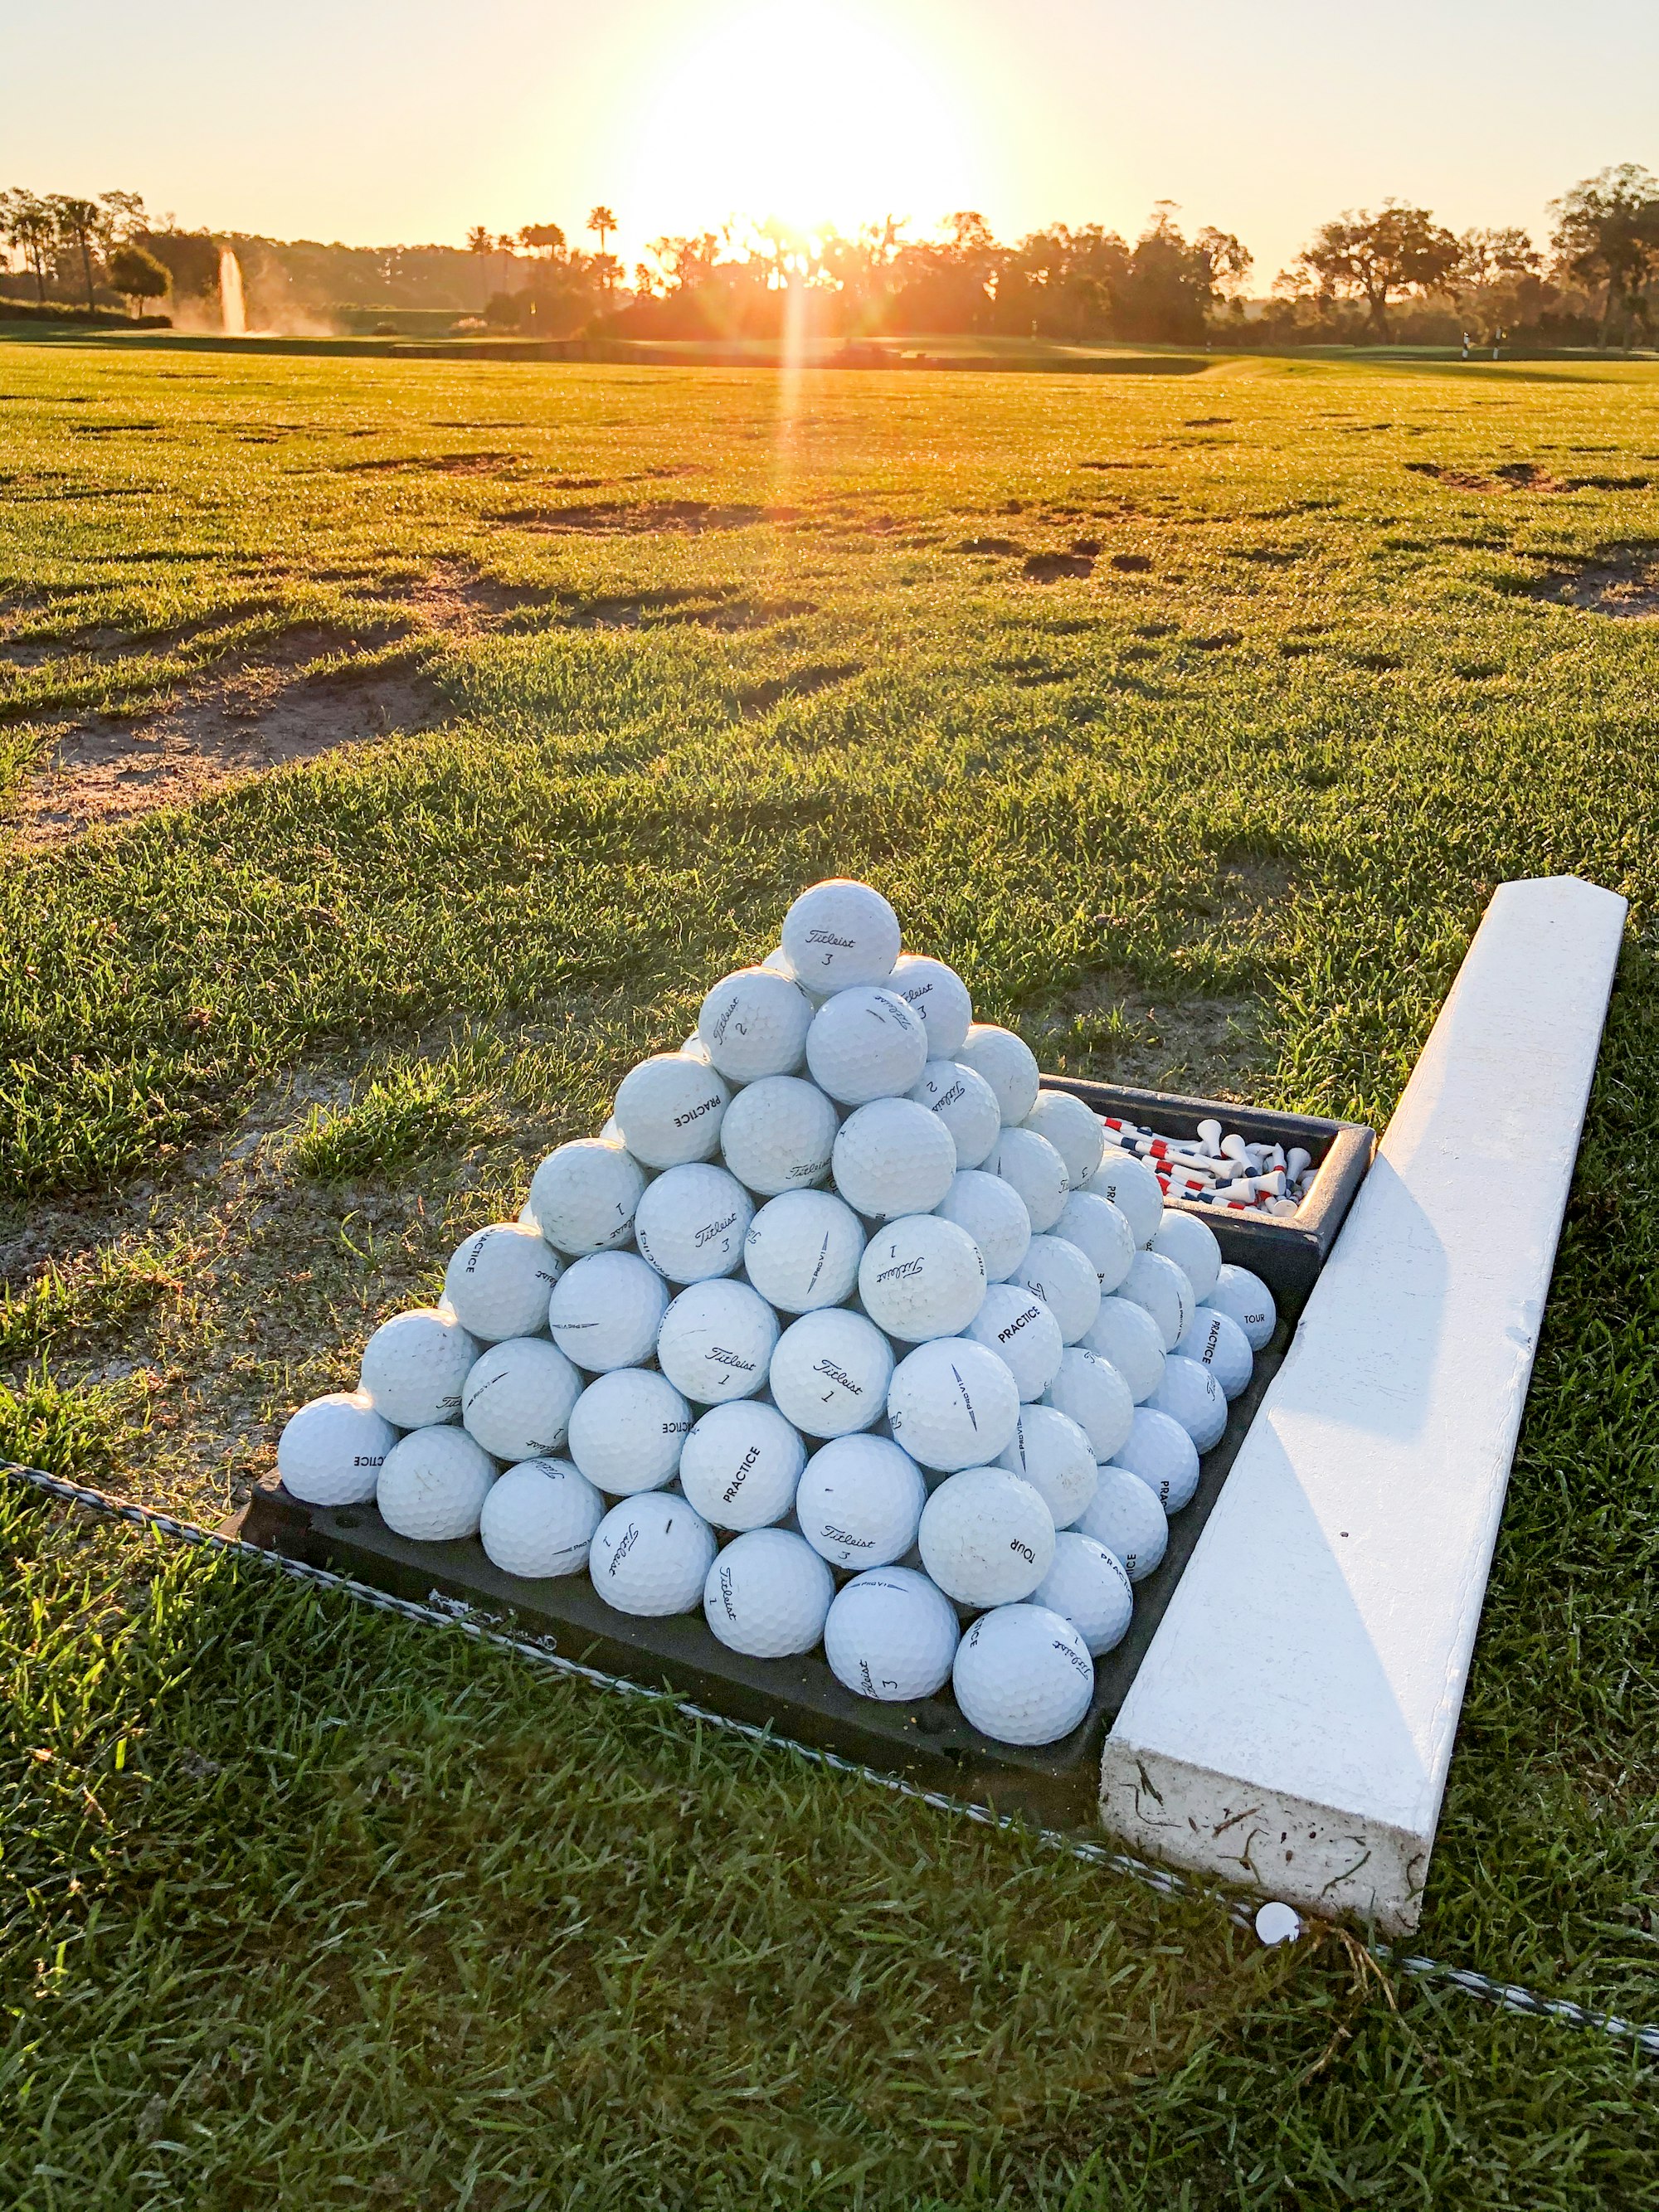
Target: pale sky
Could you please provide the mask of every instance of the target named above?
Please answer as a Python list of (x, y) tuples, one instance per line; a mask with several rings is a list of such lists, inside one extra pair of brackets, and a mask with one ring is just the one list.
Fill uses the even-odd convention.
[(896, 212), (926, 231), (953, 208), (977, 207), (1005, 239), (1049, 221), (1097, 221), (1134, 235), (1154, 199), (1177, 201), (1184, 222), (1235, 230), (1257, 257), (1254, 286), (1262, 290), (1322, 217), (1392, 195), (1426, 204), (1455, 228), (1518, 222), (1542, 236), (1547, 200), (1580, 177), (1621, 159), (1659, 166), (1659, 5), (1643, 0), (1401, 0), (1345, 6), (1340, 0), (1187, 0), (1180, 7), (1114, 0), (0, 0), (0, 184), (80, 192), (131, 188), (185, 226), (368, 243), (460, 240), (473, 222), (501, 232), (551, 219), (576, 236), (594, 201), (617, 209), (628, 262), (652, 235), (716, 227), (733, 213), (853, 222)]

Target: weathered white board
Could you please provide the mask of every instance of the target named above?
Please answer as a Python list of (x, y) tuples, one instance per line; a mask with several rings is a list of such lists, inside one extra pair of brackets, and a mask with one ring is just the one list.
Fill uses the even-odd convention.
[(1316, 1911), (1359, 1914), (1395, 1932), (1415, 1924), (1621, 937), (1626, 901), (1572, 878), (1507, 883), (1493, 898), (1331, 1256), (1108, 1740), (1101, 1778), (1103, 1820), (1140, 1848), (1188, 1868), (1245, 1881)]

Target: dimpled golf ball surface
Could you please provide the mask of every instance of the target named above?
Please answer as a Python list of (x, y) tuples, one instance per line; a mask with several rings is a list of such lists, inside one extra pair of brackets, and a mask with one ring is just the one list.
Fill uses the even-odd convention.
[(392, 1448), (380, 1470), (375, 1495), (382, 1519), (395, 1533), (417, 1541), (440, 1542), (467, 1538), (477, 1533), (482, 1509), (497, 1471), (494, 1461), (472, 1437), (459, 1428), (434, 1426), (416, 1430)]
[(1094, 1664), (1084, 1641), (1072, 1624), (1048, 1608), (1033, 1604), (1012, 1604), (981, 1614), (961, 1641), (953, 1663), (952, 1680), (957, 1703), (971, 1725), (992, 1740), (1030, 1747), (1053, 1742), (1069, 1734), (1085, 1717), (1094, 1692)]
[(333, 1506), (368, 1502), (374, 1496), (379, 1474), (385, 1457), (398, 1440), (398, 1431), (380, 1413), (364, 1392), (328, 1394), (296, 1410), (285, 1425), (277, 1446), (277, 1469), (283, 1484), (293, 1497), (307, 1504)]
[(1059, 1324), (1042, 1297), (1018, 1282), (988, 1285), (978, 1312), (964, 1333), (1001, 1358), (1009, 1368), (1023, 1403), (1041, 1398), (1057, 1371), (1064, 1348)]
[(838, 1592), (830, 1608), (823, 1631), (824, 1654), (837, 1679), (854, 1693), (880, 1702), (902, 1702), (933, 1696), (949, 1678), (959, 1638), (957, 1617), (949, 1601), (926, 1576), (912, 1569), (891, 1566), (861, 1572)]
[(934, 1215), (925, 1213), (889, 1222), (872, 1237), (860, 1263), (859, 1293), (865, 1311), (881, 1330), (906, 1342), (915, 1343), (963, 1333), (980, 1312), (988, 1291), (980, 1249), (965, 1231)]
[(1005, 1127), (985, 1161), (985, 1169), (1009, 1183), (1024, 1200), (1033, 1231), (1041, 1234), (1054, 1227), (1064, 1208), (1070, 1188), (1061, 1156), (1046, 1139), (1024, 1127)]
[(963, 980), (945, 963), (932, 957), (902, 954), (888, 980), (888, 987), (921, 1015), (927, 1035), (930, 1057), (952, 1059), (964, 1040), (972, 1018), (971, 998)]
[(1097, 1469), (1097, 1482), (1091, 1499), (1073, 1524), (1077, 1530), (1104, 1546), (1121, 1564), (1132, 1583), (1144, 1579), (1162, 1562), (1168, 1545), (1168, 1517), (1158, 1496), (1145, 1480), (1121, 1465), (1108, 1464)]
[(922, 1511), (916, 1540), (925, 1571), (947, 1595), (969, 1607), (994, 1607), (1029, 1597), (1048, 1571), (1053, 1559), (1056, 1534), (1049, 1511), (1036, 1488), (1002, 1468), (987, 1466), (956, 1473), (933, 1492)]
[(970, 1024), (963, 1043), (951, 1056), (974, 1069), (987, 1081), (996, 1098), (1004, 1125), (1015, 1126), (1024, 1121), (1034, 1106), (1038, 1094), (1040, 1077), (1035, 1056), (1021, 1038), (998, 1024)]
[(1009, 1183), (981, 1170), (959, 1170), (935, 1212), (964, 1229), (980, 1247), (989, 1281), (1006, 1280), (1018, 1265), (1031, 1239), (1030, 1218), (1023, 1200)]
[(1166, 1359), (1164, 1374), (1149, 1402), (1151, 1407), (1176, 1419), (1188, 1432), (1200, 1454), (1211, 1449), (1224, 1433), (1227, 1418), (1227, 1399), (1216, 1376), (1206, 1366), (1174, 1352)]
[(635, 1253), (609, 1252), (592, 1255), (577, 1261), (561, 1279), (549, 1299), (548, 1325), (554, 1343), (578, 1367), (592, 1374), (637, 1365), (650, 1357), (671, 1294), (661, 1275)]
[(1144, 1161), (1107, 1146), (1100, 1164), (1085, 1187), (1089, 1194), (1103, 1197), (1116, 1206), (1128, 1221), (1135, 1244), (1143, 1249), (1149, 1246), (1161, 1224), (1164, 1212), (1163, 1192), (1153, 1170)]
[(1048, 1139), (1061, 1156), (1071, 1188), (1078, 1191), (1100, 1164), (1105, 1133), (1098, 1116), (1080, 1099), (1063, 1091), (1042, 1090), (1022, 1126)]
[(1092, 1657), (1099, 1657), (1121, 1642), (1133, 1616), (1133, 1590), (1124, 1566), (1109, 1549), (1083, 1533), (1070, 1531), (1056, 1535), (1053, 1564), (1032, 1595), (1034, 1602), (1059, 1614), (1077, 1630)]
[(1176, 1208), (1166, 1208), (1151, 1249), (1180, 1266), (1187, 1276), (1195, 1301), (1201, 1301), (1215, 1285), (1221, 1264), (1220, 1246), (1210, 1225), (1190, 1213)]
[(1091, 1261), (1080, 1249), (1058, 1235), (1035, 1234), (1012, 1279), (1042, 1297), (1053, 1313), (1065, 1344), (1077, 1344), (1097, 1318), (1101, 1301), (1100, 1282)]
[(710, 1164), (688, 1164), (664, 1171), (645, 1192), (635, 1217), (635, 1234), (640, 1254), (672, 1284), (684, 1285), (732, 1273), (743, 1260), (744, 1242), (754, 1212), (752, 1201), (735, 1176)]
[(694, 1285), (680, 1293), (666, 1310), (658, 1338), (657, 1356), (662, 1373), (693, 1402), (708, 1405), (748, 1396), (763, 1387), (780, 1328), (770, 1306), (748, 1285), (725, 1279)]
[(887, 1565), (901, 1558), (913, 1546), (927, 1496), (926, 1480), (914, 1461), (890, 1440), (860, 1433), (827, 1443), (807, 1462), (794, 1502), (801, 1532), (816, 1552), (837, 1569), (860, 1569)]
[(726, 1167), (747, 1189), (763, 1197), (809, 1188), (825, 1180), (840, 1121), (834, 1104), (816, 1085), (794, 1076), (781, 1075), (761, 1079), (740, 1091), (726, 1110), (720, 1133), (721, 1154)]
[(1135, 1408), (1126, 1383), (1111, 1364), (1078, 1346), (1067, 1347), (1045, 1401), (1078, 1423), (1087, 1437), (1096, 1462), (1109, 1460), (1128, 1433)]
[(614, 1115), (629, 1152), (647, 1165), (661, 1169), (710, 1159), (717, 1149), (722, 1118), (731, 1094), (723, 1079), (713, 1068), (687, 1054), (659, 1054), (638, 1065), (625, 1076), (616, 1095)]
[(926, 1343), (903, 1358), (893, 1373), (887, 1397), (888, 1420), (894, 1437), (922, 1467), (944, 1474), (984, 1465), (996, 1459), (1012, 1439), (1018, 1422), (1020, 1403), (1013, 1376), (1003, 1360), (970, 1339), (955, 1338)]
[(1115, 1465), (1126, 1468), (1146, 1484), (1168, 1516), (1181, 1510), (1189, 1503), (1196, 1489), (1200, 1475), (1199, 1454), (1191, 1437), (1181, 1423), (1151, 1406), (1136, 1407), (1128, 1431), (1114, 1456)]
[(792, 1074), (803, 1062), (806, 1034), (814, 1009), (799, 985), (761, 966), (734, 972), (713, 987), (702, 1003), (696, 1034), (711, 1066), (732, 1083), (746, 1085), (764, 1078)]
[(1000, 1456), (999, 1463), (1026, 1481), (1042, 1496), (1057, 1530), (1076, 1523), (1085, 1515), (1097, 1491), (1099, 1471), (1086, 1434), (1076, 1421), (1051, 1407), (1024, 1405), (1014, 1437)]
[(1205, 1303), (1231, 1318), (1242, 1329), (1253, 1352), (1261, 1352), (1271, 1339), (1277, 1320), (1275, 1301), (1267, 1284), (1249, 1269), (1228, 1264), (1222, 1267)]
[(781, 1528), (764, 1528), (740, 1534), (719, 1552), (707, 1574), (703, 1592), (704, 1614), (711, 1632), (727, 1647), (755, 1657), (776, 1658), (810, 1651), (819, 1641), (835, 1590), (834, 1578), (822, 1558), (799, 1536)]
[(714, 1531), (683, 1496), (659, 1491), (627, 1498), (607, 1512), (593, 1534), (588, 1555), (589, 1575), (598, 1595), (616, 1610), (635, 1616), (666, 1617), (689, 1611), (699, 1604), (716, 1547)]
[(1170, 1352), (1191, 1323), (1194, 1303), (1188, 1281), (1182, 1267), (1163, 1255), (1143, 1249), (1137, 1252), (1118, 1294), (1145, 1309), (1157, 1324), (1164, 1350)]
[(1255, 1359), (1249, 1340), (1237, 1323), (1219, 1310), (1200, 1304), (1187, 1332), (1176, 1347), (1176, 1355), (1196, 1362), (1212, 1371), (1229, 1401), (1237, 1398), (1249, 1385)]
[(954, 1143), (947, 1128), (924, 1108), (908, 1098), (887, 1097), (872, 1102), (851, 1113), (834, 1139), (831, 1164), (836, 1190), (860, 1215), (877, 1219), (932, 1212), (945, 1196), (957, 1168)]
[(487, 1557), (503, 1571), (527, 1579), (545, 1579), (576, 1573), (586, 1564), (591, 1540), (606, 1510), (601, 1495), (568, 1461), (538, 1456), (507, 1468), (492, 1486), (483, 1504), (478, 1534)]
[(892, 1352), (884, 1336), (869, 1320), (843, 1307), (810, 1312), (785, 1329), (773, 1353), (769, 1378), (771, 1395), (781, 1413), (807, 1436), (828, 1439), (866, 1429), (881, 1417), (893, 1370)]
[(540, 1338), (520, 1338), (487, 1346), (470, 1370), (463, 1390), (463, 1422), (468, 1432), (493, 1456), (510, 1463), (550, 1455), (564, 1445), (571, 1412), (584, 1386), (576, 1368), (556, 1346)]
[(1121, 1374), (1135, 1403), (1149, 1399), (1161, 1377), (1166, 1356), (1158, 1324), (1145, 1308), (1119, 1296), (1103, 1297), (1095, 1323), (1079, 1341), (1081, 1346), (1109, 1361)]
[(744, 1267), (750, 1283), (769, 1303), (786, 1313), (799, 1314), (843, 1303), (854, 1289), (866, 1240), (861, 1223), (846, 1202), (832, 1194), (815, 1191), (784, 1194), (756, 1212), (744, 1242)]
[(742, 1531), (780, 1522), (792, 1508), (807, 1452), (799, 1433), (769, 1404), (746, 1400), (711, 1408), (697, 1420), (685, 1439), (678, 1471), (682, 1489), (697, 1511), (718, 1528)]
[(534, 1334), (546, 1325), (547, 1300), (562, 1270), (562, 1262), (534, 1225), (503, 1223), (492, 1224), (474, 1233), (458, 1248), (446, 1270), (444, 1299), (466, 1329), (483, 1343)]
[(921, 1080), (906, 1094), (910, 1101), (927, 1109), (950, 1131), (958, 1167), (980, 1167), (999, 1139), (1002, 1124), (995, 1096), (981, 1077), (959, 1062), (933, 1058), (927, 1062)]
[(872, 888), (853, 879), (832, 878), (814, 885), (798, 896), (784, 918), (780, 945), (793, 973), (807, 989), (825, 998), (853, 986), (880, 984), (890, 975), (900, 953), (901, 933), (898, 920), (888, 900)]
[(690, 1404), (661, 1373), (638, 1369), (626, 1369), (599, 1376), (579, 1397), (569, 1419), (568, 1455), (589, 1481), (614, 1497), (655, 1490), (671, 1480), (678, 1469), (683, 1443), (692, 1425)]
[(621, 1143), (601, 1138), (575, 1140), (561, 1146), (542, 1161), (532, 1179), (527, 1206), (546, 1243), (574, 1258), (613, 1248), (626, 1242), (647, 1178)]
[(921, 1018), (892, 994), (876, 987), (860, 986), (838, 993), (815, 1014), (807, 1037), (806, 1060), (812, 1079), (833, 1100), (854, 1108), (878, 1098), (901, 1097), (920, 1080), (927, 1060), (927, 1035)]
[(393, 1316), (374, 1332), (362, 1353), (360, 1386), (385, 1419), (398, 1428), (411, 1429), (453, 1422), (459, 1418), (465, 1377), (482, 1347), (454, 1316), (436, 1309), (417, 1309)]
[(1110, 1200), (1073, 1188), (1054, 1226), (1054, 1233), (1085, 1251), (1095, 1271), (1102, 1296), (1115, 1293), (1127, 1274), (1137, 1249), (1127, 1219)]

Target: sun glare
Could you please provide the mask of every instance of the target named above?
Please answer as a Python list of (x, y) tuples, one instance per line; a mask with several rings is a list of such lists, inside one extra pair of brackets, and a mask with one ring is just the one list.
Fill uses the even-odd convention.
[(638, 216), (658, 230), (686, 231), (716, 227), (733, 216), (811, 231), (832, 224), (845, 230), (896, 214), (927, 229), (971, 193), (976, 180), (963, 117), (945, 75), (882, 24), (823, 0), (768, 0), (717, 15), (669, 57), (661, 76), (643, 99), (629, 191)]

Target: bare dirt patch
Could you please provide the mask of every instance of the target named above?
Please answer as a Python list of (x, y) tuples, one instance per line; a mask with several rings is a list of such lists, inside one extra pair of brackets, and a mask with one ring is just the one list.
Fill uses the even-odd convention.
[(1094, 554), (1074, 551), (1048, 551), (1030, 554), (1022, 564), (1022, 574), (1031, 581), (1046, 584), (1067, 579), (1085, 578), (1092, 574), (1095, 561)]
[(1020, 542), (1000, 537), (975, 537), (960, 541), (955, 550), (961, 552), (981, 555), (1015, 556), (1023, 552), (1025, 549)]
[(523, 623), (527, 617), (555, 603), (557, 594), (550, 588), (511, 584), (485, 574), (467, 561), (440, 561), (401, 589), (399, 595), (413, 613), (432, 626), (451, 633), (472, 634), (495, 628)]
[(1565, 606), (1617, 620), (1650, 622), (1659, 618), (1659, 559), (1650, 556), (1567, 570), (1554, 570), (1536, 580), (1528, 589), (1528, 596), (1549, 604)]
[(493, 521), (547, 534), (612, 535), (653, 534), (691, 535), (797, 520), (799, 509), (741, 505), (717, 506), (706, 501), (678, 500), (580, 504), (561, 507), (526, 507), (501, 511), (488, 518)]
[(1133, 1086), (1235, 1101), (1246, 1098), (1266, 1057), (1263, 1036), (1264, 1003), (1254, 996), (1192, 998), (1148, 994), (1121, 976), (1089, 978), (1057, 1008), (1035, 1023), (1021, 1024), (1042, 1065), (1066, 1073)]

